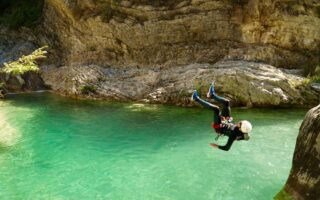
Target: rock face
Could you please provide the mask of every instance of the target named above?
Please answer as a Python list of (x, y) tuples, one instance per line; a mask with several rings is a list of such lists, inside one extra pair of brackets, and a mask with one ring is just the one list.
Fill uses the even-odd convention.
[(214, 80), (218, 93), (227, 94), (227, 97), (236, 105), (259, 106), (282, 106), (286, 105), (301, 106), (305, 106), (315, 104), (319, 101), (317, 92), (310, 90), (309, 86), (303, 84), (304, 79), (294, 74), (289, 70), (281, 70), (266, 64), (242, 61), (223, 61), (213, 65), (207, 64), (193, 64), (172, 68), (151, 67), (147, 68), (137, 68), (129, 67), (125, 68), (105, 67), (103, 68), (95, 65), (81, 66), (67, 66), (56, 68), (48, 67), (43, 69), (42, 76), (45, 82), (53, 87), (52, 89), (68, 95), (81, 96), (83, 86), (94, 86), (96, 89), (96, 94), (92, 97), (122, 100), (131, 100), (158, 103), (168, 103), (182, 105), (191, 105), (189, 97), (194, 89), (198, 89), (202, 95), (205, 95), (210, 84)]
[(239, 59), (249, 61), (259, 61), (283, 68), (301, 68), (301, 66), (313, 66), (319, 63), (320, 35), (319, 2), (306, 0), (300, 1), (221, 0), (217, 1), (207, 0), (168, 0), (164, 1), (156, 0), (152, 1), (138, 0), (129, 1), (121, 0), (103, 0), (99, 1), (89, 0), (84, 1), (64, 0), (46, 0), (43, 25), (44, 29), (44, 36), (43, 41), (60, 50), (59, 60), (62, 65), (69, 65), (73, 63), (90, 64), (95, 64), (103, 66), (153, 66), (157, 65), (168, 66), (187, 65), (191, 63), (214, 63), (222, 59)]
[[(319, 65), (320, 35), (319, 3), (315, 1), (231, 0), (155, 0), (151, 1), (141, 0), (45, 0), (42, 22), (30, 35), (21, 38), (30, 38), (31, 43), (37, 46), (50, 45), (49, 58), (43, 66), (43, 79), (54, 90), (68, 95), (84, 96), (122, 100), (131, 100), (160, 103), (171, 103), (190, 106), (189, 95), (194, 88), (199, 88), (203, 94), (211, 81), (216, 80), (219, 92), (223, 93), (232, 100), (233, 105), (266, 106), (307, 106), (319, 103), (320, 94), (319, 85), (307, 86), (305, 80), (296, 72), (306, 67), (311, 68)], [(7, 52), (9, 47), (0, 56), (3, 61)], [(95, 90), (88, 93), (83, 88)]]
[(314, 200), (319, 199), (320, 195), (320, 129), (320, 104), (318, 106), (310, 110), (307, 114), (300, 128), (300, 132), (298, 136), (293, 159), (292, 168), (288, 179), (284, 189), (293, 199), (300, 200)]
[[(23, 55), (27, 55), (31, 53), (37, 49), (36, 41), (36, 37), (31, 30), (26, 28), (22, 28), (18, 31), (15, 31), (4, 28), (0, 28), (0, 70), (3, 63), (13, 61), (19, 59)], [(0, 72), (0, 85), (4, 84), (3, 85), (4, 89), (0, 87), (1, 93), (0, 91), (0, 96), (7, 92), (14, 92), (25, 91), (46, 89), (45, 85), (38, 73), (30, 72), (26, 73), (21, 76), (10, 76), (4, 73)]]
[(2, 64), (2, 63), (12, 61), (17, 59), (23, 55), (26, 55), (32, 53), (32, 51), (36, 49), (37, 47), (35, 43), (36, 39), (36, 37), (32, 32), (32, 31), (28, 29), (22, 28), (18, 31), (13, 31), (6, 28), (0, 28), (0, 68)]

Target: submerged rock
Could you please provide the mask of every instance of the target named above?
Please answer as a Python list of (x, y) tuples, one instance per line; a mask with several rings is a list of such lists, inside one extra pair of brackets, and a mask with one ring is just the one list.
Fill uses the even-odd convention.
[[(291, 171), (283, 191), (281, 193), (286, 195), (295, 200), (314, 200), (319, 199), (320, 195), (320, 104), (318, 106), (310, 110), (305, 117), (300, 128), (300, 132), (298, 136), (293, 159)], [(277, 197), (276, 199), (282, 199)]]
[(301, 106), (314, 105), (318, 103), (319, 92), (314, 91), (308, 86), (304, 84), (304, 78), (266, 64), (242, 61), (223, 61), (213, 65), (207, 64), (194, 64), (169, 68), (152, 67), (139, 69), (131, 67), (113, 68), (112, 67), (104, 68), (95, 65), (52, 68), (52, 67), (43, 68), (42, 76), (45, 82), (54, 90), (67, 95), (82, 96), (81, 88), (85, 86), (94, 86), (96, 89), (94, 97), (99, 98), (122, 100), (130, 100), (154, 103), (167, 103), (187, 106), (192, 104), (189, 97), (194, 89), (198, 89), (200, 94), (205, 95), (211, 82), (215, 80), (217, 92), (221, 94), (225, 94), (235, 105), (260, 106), (290, 106), (288, 105)]

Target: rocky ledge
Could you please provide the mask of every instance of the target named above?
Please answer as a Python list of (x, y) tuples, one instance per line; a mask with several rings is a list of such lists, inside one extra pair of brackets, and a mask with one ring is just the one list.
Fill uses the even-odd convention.
[(320, 165), (319, 167), (320, 159), (320, 104), (318, 106), (310, 110), (307, 114), (300, 128), (300, 132), (298, 136), (293, 159), (292, 168), (288, 179), (283, 191), (280, 192), (275, 199), (313, 200), (319, 199), (320, 195)]
[(297, 75), (297, 70), (289, 70), (281, 69), (265, 64), (253, 62), (241, 61), (221, 61), (213, 65), (209, 64), (193, 64), (171, 68), (156, 67), (142, 68), (124, 67), (120, 68), (108, 67), (100, 67), (96, 65), (80, 66), (75, 65), (56, 68), (49, 66), (42, 69), (42, 78), (53, 90), (69, 96), (84, 97), (125, 101), (137, 101), (153, 103), (166, 103), (187, 106), (193, 105), (189, 97), (194, 89), (199, 90), (201, 95), (205, 95), (209, 85), (214, 80), (216, 84), (216, 89), (218, 93), (223, 94), (231, 100), (233, 105), (258, 106), (303, 106), (318, 105), (320, 93), (312, 87), (305, 83), (306, 79)]

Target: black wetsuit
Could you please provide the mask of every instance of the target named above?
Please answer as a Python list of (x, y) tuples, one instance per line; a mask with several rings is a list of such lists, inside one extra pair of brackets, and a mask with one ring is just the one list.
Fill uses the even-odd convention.
[(225, 118), (228, 119), (231, 117), (231, 110), (229, 100), (226, 99), (218, 96), (214, 94), (210, 97), (223, 105), (223, 107), (221, 113), (219, 107), (208, 102), (204, 100), (199, 97), (194, 100), (199, 103), (205, 107), (211, 110), (213, 110), (213, 127), (219, 135), (220, 134), (225, 135), (229, 137), (228, 141), (227, 141), (226, 145), (222, 146), (223, 145), (218, 145), (218, 148), (222, 150), (228, 151), (232, 145), (235, 140), (247, 140), (249, 139), (248, 135), (241, 132), (238, 127), (234, 124), (229, 122), (225, 123), (223, 119)]
[(223, 146), (219, 145), (218, 148), (222, 150), (228, 151), (232, 145), (235, 140), (244, 140), (248, 138), (241, 132), (237, 126), (231, 123), (228, 124), (224, 125), (222, 123), (222, 126), (226, 126), (221, 128), (215, 129), (217, 133), (222, 134), (228, 136), (228, 140), (226, 144)]

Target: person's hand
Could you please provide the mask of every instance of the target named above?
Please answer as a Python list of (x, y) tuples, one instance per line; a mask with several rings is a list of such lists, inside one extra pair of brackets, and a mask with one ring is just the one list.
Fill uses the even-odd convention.
[(218, 145), (213, 143), (210, 143), (210, 147), (211, 146), (214, 148), (218, 148)]

